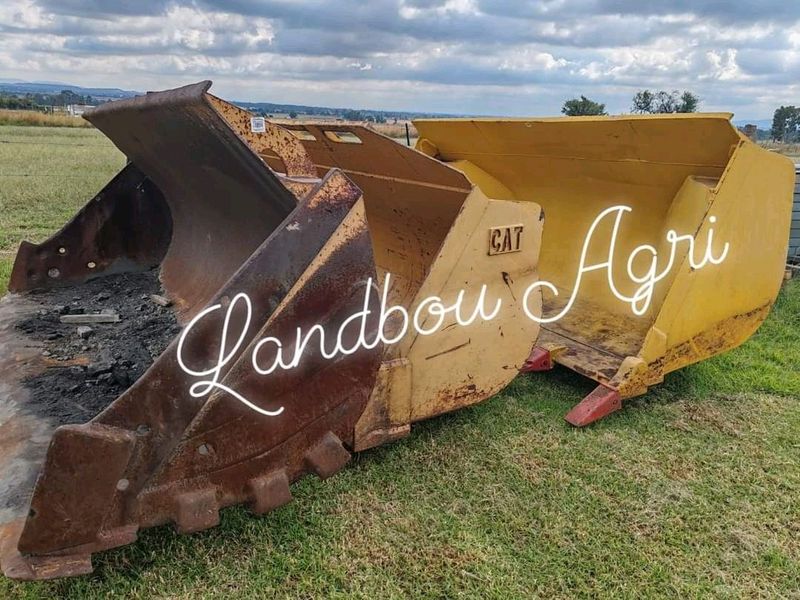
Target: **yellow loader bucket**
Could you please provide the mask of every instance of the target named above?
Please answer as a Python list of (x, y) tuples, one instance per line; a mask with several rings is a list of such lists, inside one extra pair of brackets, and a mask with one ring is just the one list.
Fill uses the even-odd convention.
[[(534, 202), (542, 206), (545, 216), (539, 267), (541, 279), (552, 284), (543, 290), (543, 320), (541, 333), (528, 364), (528, 370), (546, 370), (557, 362), (599, 382), (598, 388), (566, 416), (575, 425), (585, 425), (620, 407), (622, 399), (640, 395), (670, 372), (733, 348), (751, 336), (766, 317), (781, 286), (790, 224), (794, 170), (790, 160), (762, 149), (737, 132), (730, 122), (730, 114), (604, 117), (540, 119), (416, 120), (420, 137), (416, 148), (460, 170), (488, 196)], [(651, 269), (658, 279), (651, 287), (642, 281)]]
[[(521, 301), (527, 289), (540, 279), (537, 267), (543, 223), (540, 205), (485, 192), (457, 170), (359, 125), (307, 123), (282, 125), (301, 141), (320, 178), (335, 170), (344, 174), (361, 190), (379, 285), (383, 286), (389, 276), (388, 297), (390, 303), (409, 308), (409, 312), (436, 299), (450, 308), (463, 301), (462, 318), (449, 311), (434, 336), (410, 330), (398, 344), (387, 345), (370, 399), (355, 428), (354, 450), (363, 450), (409, 434), (411, 423), (482, 401), (501, 390), (516, 376), (540, 331), (539, 324), (522, 316)], [(498, 298), (502, 300), (503, 309), (485, 320), (472, 310), (480, 300), (482, 286), (486, 286), (487, 314)], [(273, 170), (281, 171), (283, 162), (274, 150), (266, 147), (258, 153)], [(533, 315), (541, 316), (541, 292), (530, 293), (526, 306)], [(514, 247), (491, 251), (491, 233), (508, 240)], [(429, 316), (421, 328), (426, 331), (437, 319)]]

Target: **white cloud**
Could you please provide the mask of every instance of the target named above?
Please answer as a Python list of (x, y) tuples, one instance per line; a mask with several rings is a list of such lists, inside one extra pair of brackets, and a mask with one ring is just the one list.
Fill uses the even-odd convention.
[(5, 0), (0, 8), (0, 77), (62, 81), (83, 85), (159, 90), (204, 78), (214, 79), (217, 94), (237, 99), (490, 114), (554, 114), (566, 98), (584, 94), (606, 103), (611, 112), (625, 111), (636, 88), (690, 89), (702, 97), (706, 110), (734, 110), (745, 118), (767, 118), (778, 103), (800, 103), (795, 82), (800, 74), (800, 6), (789, 1), (765, 0), (743, 6), (710, 0), (682, 0), (656, 5), (628, 0), (548, 0), (532, 3), (503, 0), (387, 0), (327, 2), (316, 0)]

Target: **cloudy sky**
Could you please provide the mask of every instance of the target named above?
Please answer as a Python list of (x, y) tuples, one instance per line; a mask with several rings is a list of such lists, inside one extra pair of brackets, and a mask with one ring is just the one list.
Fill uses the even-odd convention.
[(661, 0), (545, 0), (534, 2), (507, 0), (341, 0), (326, 2), (318, 0), (2, 0), (0, 7), (0, 78), (58, 82), (139, 90), (162, 89), (207, 78), (215, 81), (214, 92), (229, 99), (374, 108), (503, 115), (556, 115), (564, 99), (582, 94), (606, 103), (611, 113), (627, 112), (632, 94), (639, 88), (690, 89), (703, 98), (702, 109), (734, 111), (739, 119), (769, 118), (779, 103), (800, 104), (800, 0)]

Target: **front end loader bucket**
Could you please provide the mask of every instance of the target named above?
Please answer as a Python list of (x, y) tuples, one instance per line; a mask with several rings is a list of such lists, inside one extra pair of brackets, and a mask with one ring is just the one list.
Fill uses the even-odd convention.
[[(171, 523), (184, 534), (217, 525), (221, 508), (245, 502), (259, 515), (291, 500), (290, 483), (309, 472), (325, 479), (343, 467), (354, 452), (406, 436), (414, 422), (480, 401), (499, 391), (520, 371), (546, 370), (558, 362), (598, 381), (598, 388), (566, 417), (578, 426), (601, 417), (680, 367), (732, 348), (750, 336), (766, 316), (779, 288), (791, 214), (792, 164), (737, 135), (726, 115), (524, 120), (436, 120), (419, 122), (419, 149), (406, 148), (362, 126), (310, 123), (278, 127), (208, 94), (209, 82), (102, 106), (87, 116), (129, 157), (130, 163), (58, 233), (40, 245), (23, 243), (13, 269), (9, 295), (0, 300), (0, 428), (3, 432), (0, 466), (0, 565), (8, 577), (39, 579), (89, 572), (92, 553), (134, 541), (139, 528)], [(128, 331), (151, 353), (135, 359), (144, 373), (123, 385), (115, 362), (97, 369), (99, 344), (78, 341), (64, 319), (99, 319), (98, 332)], [(152, 295), (164, 312), (145, 328), (123, 329), (135, 314), (87, 314), (72, 309), (90, 295), (92, 306), (137, 293), (129, 278), (157, 273), (164, 292)], [(84, 393), (52, 374), (91, 372), (90, 388), (113, 379), (123, 388), (103, 401), (69, 410)], [(641, 286), (648, 256), (658, 277), (648, 289)], [(66, 342), (76, 351), (65, 357), (58, 349)], [(706, 251), (715, 259), (710, 266), (699, 260)]]
[[(482, 285), (487, 285), (489, 298), (502, 300), (502, 310), (492, 319), (477, 318), (466, 327), (449, 314), (435, 335), (412, 333), (385, 350), (375, 389), (356, 429), (355, 450), (361, 450), (407, 435), (411, 423), (486, 399), (506, 386), (521, 368), (540, 329), (538, 323), (525, 317), (521, 305), (526, 289), (539, 279), (538, 264), (543, 217), (539, 204), (513, 199), (502, 191), (490, 194), (471, 183), (460, 171), (399, 144), (361, 125), (305, 123), (284, 126), (300, 139), (320, 177), (337, 168), (362, 189), (379, 280), (391, 273), (390, 299), (393, 303), (412, 308), (435, 296), (451, 306), (463, 289), (469, 315)], [(260, 154), (272, 168), (280, 168), (281, 158), (268, 149)], [(530, 296), (527, 309), (537, 315), (541, 314), (541, 293)], [(509, 239), (509, 247), (496, 253), (491, 246), (494, 238)]]
[[(0, 300), (0, 424), (4, 447), (0, 463), (0, 564), (7, 577), (42, 579), (90, 572), (92, 553), (135, 541), (139, 528), (171, 523), (183, 534), (217, 525), (223, 507), (246, 502), (259, 515), (290, 501), (289, 484), (308, 472), (325, 479), (343, 467), (352, 452), (406, 435), (412, 422), (483, 400), (505, 386), (520, 370), (540, 329), (535, 320), (519, 318), (521, 297), (538, 278), (537, 263), (543, 221), (539, 204), (486, 194), (455, 168), (364, 129), (321, 126), (287, 129), (263, 121), (207, 93), (209, 82), (104, 105), (86, 116), (127, 155), (131, 163), (58, 233), (42, 244), (23, 244), (14, 267), (10, 294)], [(138, 293), (124, 279), (156, 269), (164, 290), (152, 296), (165, 313), (147, 327), (128, 329), (131, 345), (146, 345), (152, 356), (136, 360), (148, 369), (106, 402), (64, 413), (81, 398), (83, 386), (51, 385), (53, 374), (77, 372), (91, 389), (117, 379), (117, 364), (96, 369), (101, 347), (77, 339), (75, 328), (61, 321), (100, 318), (96, 333), (109, 336), (151, 303), (146, 293), (120, 316), (71, 310), (90, 294), (93, 307)], [(281, 352), (300, 340), (300, 330), (307, 332), (300, 361), (282, 366)], [(531, 294), (527, 310), (541, 316), (541, 294)], [(495, 253), (490, 242), (499, 235), (508, 244)], [(59, 353), (63, 342), (77, 349), (68, 358)], [(184, 328), (167, 326), (173, 314)], [(163, 347), (150, 342), (167, 334)]]
[[(96, 359), (88, 346), (66, 361), (46, 350), (51, 342), (30, 335), (30, 323), (64, 311), (48, 304), (48, 289), (81, 291), (87, 285), (102, 286), (103, 277), (160, 266), (161, 285), (183, 324), (205, 307), (219, 306), (186, 335), (186, 365), (213, 364), (225, 342), (218, 337), (223, 324), (244, 328), (237, 353), (219, 370), (218, 378), (232, 388), (247, 389), (241, 356), (257, 334), (287, 336), (297, 317), (309, 315), (330, 335), (346, 317), (363, 306), (363, 283), (376, 275), (360, 190), (337, 170), (318, 179), (295, 137), (270, 125), (251, 142), (239, 133), (244, 112), (207, 94), (206, 83), (102, 106), (88, 117), (133, 161), (62, 230), (41, 245), (23, 244), (12, 272), (11, 293), (0, 303), (0, 366), (4, 447), (2, 469), (2, 569), (9, 577), (38, 579), (89, 572), (91, 552), (133, 541), (139, 527), (172, 521), (180, 531), (192, 531), (212, 525), (221, 506), (248, 501), (260, 512), (286, 501), (288, 483), (308, 470), (328, 474), (340, 467), (345, 443), (352, 445), (353, 428), (374, 386), (382, 345), (327, 361), (311, 351), (290, 375), (259, 379), (248, 391), (267, 413), (285, 405), (281, 420), (254, 412), (229, 397), (191, 395), (192, 377), (177, 363), (177, 336), (138, 380), (86, 424), (60, 412), (81, 390), (69, 389), (43, 410), (31, 385), (55, 370), (82, 369)], [(212, 418), (238, 424), (238, 433), (216, 446), (200, 438), (195, 430)], [(282, 174), (268, 169), (254, 151), (262, 147), (271, 146), (285, 161)], [(227, 319), (222, 313), (242, 293), (248, 296), (250, 305), (236, 304)], [(55, 336), (75, 337), (74, 328), (54, 323)], [(256, 421), (259, 436), (245, 436), (242, 421)]]
[[(754, 144), (730, 125), (730, 114), (564, 118), (532, 120), (423, 120), (415, 122), (420, 135), (417, 148), (466, 174), (484, 193), (541, 205), (547, 218), (540, 258), (540, 276), (555, 287), (544, 291), (543, 329), (525, 370), (547, 370), (557, 362), (598, 382), (598, 387), (566, 416), (573, 425), (585, 425), (620, 407), (622, 399), (642, 394), (667, 373), (735, 347), (751, 336), (765, 319), (781, 286), (790, 222), (794, 173), (791, 161)], [(627, 274), (630, 255), (634, 274), (642, 274), (656, 251), (658, 272), (665, 275), (656, 283), (649, 308), (637, 315), (627, 301), (641, 285)], [(698, 268), (707, 246), (721, 263)], [(598, 216), (613, 206), (626, 206), (626, 212), (613, 212), (591, 232)], [(670, 269), (670, 231), (684, 237), (675, 246), (674, 260)], [(598, 265), (594, 270), (586, 271), (578, 284), (580, 266)], [(693, 256), (689, 256), (690, 241), (695, 245)], [(614, 222), (620, 216), (616, 236)], [(574, 292), (574, 304), (566, 307)]]

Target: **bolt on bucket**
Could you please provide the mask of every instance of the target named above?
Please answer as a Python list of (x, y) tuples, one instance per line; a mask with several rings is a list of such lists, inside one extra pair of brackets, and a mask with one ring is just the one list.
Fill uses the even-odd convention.
[[(184, 533), (215, 525), (219, 507), (247, 501), (260, 513), (286, 502), (289, 482), (308, 471), (329, 474), (341, 466), (344, 440), (352, 445), (352, 430), (376, 378), (381, 347), (327, 361), (314, 353), (291, 375), (260, 380), (245, 395), (256, 398), (263, 413), (256, 441), (241, 428), (223, 443), (213, 444), (196, 429), (213, 418), (217, 429), (253, 416), (237, 402), (216, 412), (213, 406), (226, 399), (191, 393), (194, 378), (181, 366), (176, 350), (181, 326), (207, 307), (216, 307), (186, 335), (183, 361), (191, 367), (212, 364), (226, 344), (218, 338), (223, 323), (243, 330), (235, 353), (217, 369), (216, 379), (247, 387), (237, 360), (258, 332), (288, 335), (296, 314), (311, 314), (324, 330), (332, 329), (363, 304), (363, 282), (376, 275), (359, 189), (337, 171), (320, 178), (304, 166), (304, 151), (294, 136), (270, 125), (250, 139), (238, 122), (248, 114), (207, 94), (208, 82), (102, 106), (86, 116), (127, 155), (131, 162), (59, 232), (42, 244), (23, 243), (14, 265), (9, 294), (0, 301), (0, 408), (6, 434), (1, 462), (2, 569), (7, 576), (28, 580), (89, 573), (91, 553), (134, 541), (138, 528), (172, 521)], [(285, 162), (282, 174), (271, 171), (255, 153), (260, 144), (272, 146)], [(137, 312), (151, 300), (130, 295), (156, 291), (162, 313), (144, 323)], [(108, 342), (123, 331), (131, 348), (145, 347), (143, 357)], [(84, 386), (108, 390), (82, 404)], [(76, 386), (51, 377), (57, 372), (80, 378)], [(266, 417), (286, 404), (284, 420)], [(126, 377), (149, 366), (131, 386)], [(45, 399), (40, 392), (48, 381), (56, 382)], [(118, 308), (115, 314), (100, 310), (102, 304)], [(93, 346), (105, 334), (106, 348)], [(314, 401), (291, 402), (293, 395)], [(248, 305), (235, 299), (246, 293)]]
[(546, 370), (556, 362), (597, 381), (599, 387), (566, 417), (573, 425), (585, 425), (620, 407), (622, 399), (642, 394), (667, 373), (735, 347), (750, 337), (765, 319), (777, 295), (783, 275), (791, 212), (794, 172), (791, 160), (756, 146), (730, 125), (730, 114), (524, 119), (415, 120), (420, 137), (417, 148), (462, 172), (485, 193), (541, 204), (546, 216), (539, 265), (542, 280), (551, 284), (543, 289), (543, 328), (526, 370)]

